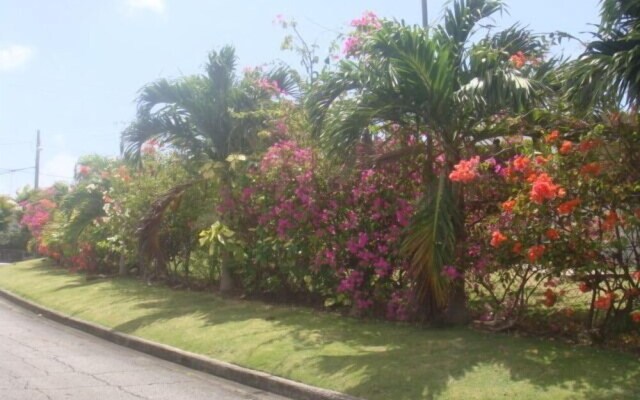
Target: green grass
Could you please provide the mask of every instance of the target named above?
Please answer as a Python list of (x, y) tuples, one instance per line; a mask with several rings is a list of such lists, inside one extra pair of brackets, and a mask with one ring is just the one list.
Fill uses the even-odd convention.
[(224, 299), (211, 294), (172, 290), (162, 287), (147, 286), (130, 279), (86, 281), (84, 277), (51, 267), (46, 261), (38, 260), (0, 267), (0, 287), (62, 312), (134, 335), (240, 365), (268, 372), (309, 384), (344, 392), (372, 400), (460, 399), (636, 399), (640, 397), (640, 360), (630, 355), (583, 347), (574, 347), (552, 342), (495, 334), (485, 334), (466, 329), (428, 329), (399, 324), (351, 319), (306, 309)]

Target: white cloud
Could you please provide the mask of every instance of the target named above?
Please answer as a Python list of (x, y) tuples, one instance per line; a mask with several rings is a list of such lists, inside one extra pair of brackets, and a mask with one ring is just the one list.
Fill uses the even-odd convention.
[(152, 12), (158, 14), (163, 14), (165, 11), (165, 0), (125, 0), (124, 7), (124, 11), (126, 15), (130, 16), (139, 12), (147, 11)]
[(32, 57), (34, 53), (33, 49), (27, 46), (19, 45), (11, 45), (0, 48), (0, 71), (11, 71), (19, 68), (28, 62)]

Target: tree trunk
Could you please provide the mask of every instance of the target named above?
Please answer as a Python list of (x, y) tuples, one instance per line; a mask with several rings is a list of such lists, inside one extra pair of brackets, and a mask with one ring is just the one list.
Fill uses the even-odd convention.
[(469, 323), (470, 317), (467, 305), (467, 298), (465, 290), (464, 279), (456, 279), (451, 285), (449, 295), (447, 308), (445, 312), (445, 319), (447, 323), (458, 325)]
[[(449, 292), (447, 307), (445, 311), (445, 321), (450, 324), (459, 325), (468, 323), (470, 319), (469, 311), (467, 307), (467, 298), (465, 290), (465, 279), (461, 277), (452, 281)], [(466, 251), (466, 247), (467, 233), (465, 225), (465, 206), (464, 187), (459, 187), (454, 193), (454, 197), (459, 218), (456, 223), (455, 230), (456, 244), (457, 242), (455, 259), (458, 261), (464, 259), (463, 255)], [(460, 154), (456, 153), (450, 161), (450, 170), (453, 170), (453, 166), (461, 160)]]
[(128, 273), (128, 267), (126, 262), (126, 258), (123, 253), (120, 255), (119, 264), (119, 270), (118, 274), (121, 276), (126, 276)]
[(222, 253), (220, 271), (220, 284), (219, 289), (221, 293), (228, 293), (234, 290), (234, 286), (233, 277), (231, 267), (231, 258), (227, 251), (223, 250)]

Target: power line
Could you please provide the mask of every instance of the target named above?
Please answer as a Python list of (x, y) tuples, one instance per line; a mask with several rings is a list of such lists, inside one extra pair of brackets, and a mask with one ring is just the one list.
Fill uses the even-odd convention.
[[(0, 172), (0, 175), (6, 175), (11, 174), (16, 172), (27, 173), (27, 170), (33, 169), (35, 167), (26, 167), (28, 168), (12, 169), (0, 168), (1, 169), (5, 171), (6, 172)], [(74, 178), (69, 176), (64, 176), (52, 174), (42, 173), (40, 173), (40, 175), (50, 177), (63, 179), (68, 180), (74, 180)]]
[(5, 171), (6, 172), (1, 172), (0, 175), (4, 175), (9, 174), (16, 172), (20, 172), (35, 168), (36, 167), (30, 167), (18, 168), (14, 169), (0, 168), (1, 169)]

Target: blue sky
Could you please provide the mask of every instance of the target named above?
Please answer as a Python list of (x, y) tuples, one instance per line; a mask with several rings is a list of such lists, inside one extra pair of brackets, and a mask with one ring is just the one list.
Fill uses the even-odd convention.
[[(35, 131), (41, 129), (43, 141), (41, 182), (44, 187), (58, 180), (70, 179), (77, 157), (86, 154), (118, 155), (119, 133), (134, 116), (136, 91), (143, 85), (161, 77), (177, 77), (200, 72), (208, 52), (225, 44), (235, 45), (239, 59), (239, 69), (281, 59), (295, 66), (299, 63), (294, 55), (279, 50), (285, 31), (272, 23), (277, 14), (296, 19), (305, 37), (325, 48), (338, 33), (347, 29), (348, 22), (368, 9), (382, 17), (403, 19), (408, 23), (421, 23), (420, 0), (325, 0), (321, 1), (279, 0), (0, 0), (0, 194), (13, 194), (19, 188), (33, 182), (33, 170), (6, 173), (8, 169), (32, 167), (34, 163)], [(589, 24), (598, 22), (598, 0), (510, 0), (509, 14), (495, 22), (501, 27), (519, 21), (537, 32), (560, 30), (575, 34), (592, 30)], [(429, 0), (430, 20), (437, 20), (445, 0)], [(580, 45), (573, 43), (555, 51), (573, 55), (580, 53)]]

